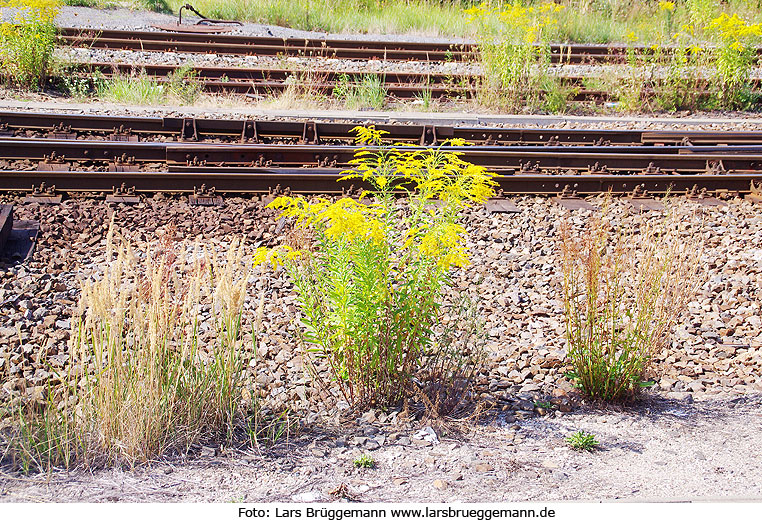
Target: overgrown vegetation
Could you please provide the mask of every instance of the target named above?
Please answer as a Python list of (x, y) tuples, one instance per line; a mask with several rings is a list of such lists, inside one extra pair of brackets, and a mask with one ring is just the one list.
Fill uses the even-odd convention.
[(382, 75), (372, 74), (367, 74), (352, 78), (345, 74), (341, 74), (332, 95), (348, 109), (358, 110), (363, 109), (379, 109), (383, 107), (386, 96), (385, 80)]
[[(197, 0), (193, 5), (208, 17), (253, 21), (307, 30), (337, 32), (402, 33), (468, 37), (476, 35), (476, 28), (466, 23), (461, 11), (481, 3), (477, 1), (442, 2), (434, 0), (310, 0), (303, 2), (292, 2), (285, 0), (266, 0), (259, 2), (248, 2), (244, 0)], [(669, 2), (630, 0), (565, 0), (558, 2), (567, 8), (557, 14), (558, 25), (548, 37), (555, 42), (573, 42), (612, 43), (623, 42), (624, 37), (632, 30), (641, 42), (655, 42), (684, 25), (702, 28), (722, 13), (735, 13), (740, 17), (753, 23), (762, 22), (762, 17), (757, 0), (689, 0)], [(527, 8), (538, 8), (548, 0), (527, 0), (522, 2), (504, 1), (484, 1), (485, 8), (503, 10), (514, 4)], [(170, 0), (168, 4), (172, 12), (176, 12), (185, 0)]]
[(23, 88), (42, 88), (50, 72), (55, 44), (55, 29), (54, 20), (57, 15), (60, 5), (57, 0), (0, 0), (0, 10), (13, 14), (4, 18), (0, 25), (0, 78), (8, 85)]
[[(479, 56), (483, 71), (483, 81), (477, 92), (480, 102), (488, 106), (503, 108), (508, 111), (531, 110), (540, 107), (545, 92), (551, 84), (561, 80), (550, 75), (550, 55), (549, 36), (557, 22), (556, 14), (563, 10), (564, 6), (553, 3), (544, 4), (537, 8), (523, 6), (517, 3), (490, 9), (484, 4), (466, 10), (469, 22), (477, 26)], [(558, 107), (558, 101), (554, 101), (554, 106)]]
[(196, 71), (189, 65), (183, 65), (172, 72), (163, 81), (139, 72), (129, 74), (119, 74), (107, 77), (97, 70), (86, 74), (76, 71), (69, 71), (65, 66), (59, 75), (61, 89), (75, 98), (84, 98), (93, 96), (107, 101), (148, 106), (169, 103), (191, 105), (195, 103), (203, 93), (203, 86), (198, 80)]
[(564, 306), (566, 321), (567, 356), (573, 371), (570, 375), (586, 395), (605, 400), (621, 399), (633, 395), (644, 385), (651, 359), (667, 345), (673, 326), (695, 290), (699, 253), (698, 240), (684, 236), (678, 221), (669, 215), (666, 220), (645, 222), (636, 230), (627, 231), (615, 228), (599, 214), (577, 233), (567, 221), (560, 227)]
[[(265, 0), (254, 2), (243, 0), (197, 0), (192, 4), (208, 18), (244, 20), (314, 31), (337, 32), (363, 32), (384, 34), (413, 32), (427, 34), (467, 34), (468, 30), (461, 14), (462, 2), (433, 2), (429, 0), (310, 0), (299, 2), (284, 0)], [(168, 5), (176, 13), (185, 0), (169, 0)]]
[[(451, 269), (469, 264), (464, 242), (465, 230), (458, 222), (461, 212), (472, 203), (481, 203), (492, 194), (493, 181), (484, 168), (461, 161), (457, 153), (440, 148), (410, 150), (400, 147), (375, 146), (360, 148), (346, 177), (358, 177), (374, 188), (359, 200), (345, 198), (335, 201), (286, 196), (278, 198), (268, 206), (282, 211), (283, 216), (295, 219), (297, 230), (292, 245), (260, 250), (255, 264), (267, 261), (274, 265), (284, 265), (295, 285), (302, 314), (304, 351), (310, 361), (327, 362), (329, 375), (318, 375), (319, 368), (313, 367), (315, 380), (337, 390), (355, 408), (393, 406), (422, 392), (431, 412), (453, 408), (454, 392), (465, 398), (473, 372), (479, 369), (480, 352), (456, 345), (457, 339), (450, 336), (437, 342), (436, 328), (445, 314), (443, 296)], [(357, 127), (359, 143), (380, 145), (382, 131)], [(406, 206), (402, 207), (394, 200), (394, 192), (407, 193)]]
[(66, 373), (52, 372), (54, 376), (45, 391), (11, 403), (14, 424), (6, 452), (16, 466), (26, 471), (83, 463), (90, 465), (137, 463), (174, 451), (184, 451), (202, 440), (230, 441), (244, 410), (244, 370), (251, 357), (246, 357), (245, 346), (254, 336), (247, 335), (241, 318), (250, 266), (241, 242), (233, 240), (224, 256), (207, 245), (179, 246), (169, 236), (151, 247), (134, 247), (112, 229), (107, 240), (107, 262), (95, 278), (83, 284), (79, 307), (73, 318), (69, 351), (74, 359)]
[[(718, 17), (706, 17), (707, 10), (695, 5), (692, 12), (702, 25), (684, 24), (673, 34), (679, 10), (675, 3), (664, 1), (658, 4), (658, 18), (664, 20), (662, 24), (650, 24), (659, 30), (651, 36), (650, 45), (643, 45), (636, 31), (629, 30), (618, 38), (627, 42), (626, 67), (623, 73), (614, 71), (603, 79), (602, 88), (613, 96), (621, 110), (630, 111), (651, 110), (750, 109), (759, 101), (759, 95), (751, 80), (751, 70), (759, 62), (755, 47), (762, 35), (762, 27), (733, 14), (720, 13)], [(484, 72), (484, 79), (477, 93), (480, 102), (486, 106), (512, 111), (536, 111), (562, 112), (567, 109), (569, 100), (579, 89), (565, 84), (563, 68), (550, 63), (550, 42), (563, 38), (564, 13), (576, 8), (575, 4), (563, 5), (551, 2), (528, 6), (518, 3), (490, 6), (484, 3), (464, 11), (477, 28), (480, 61)]]

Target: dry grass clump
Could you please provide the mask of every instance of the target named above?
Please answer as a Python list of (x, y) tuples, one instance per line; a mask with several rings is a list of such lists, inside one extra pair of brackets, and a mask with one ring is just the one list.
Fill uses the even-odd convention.
[(93, 279), (83, 284), (79, 307), (73, 318), (69, 348), (74, 365), (57, 379), (58, 391), (51, 386), (41, 401), (21, 403), (15, 414), (18, 427), (6, 451), (18, 467), (28, 470), (81, 462), (91, 465), (124, 463), (133, 465), (170, 452), (183, 451), (202, 440), (230, 441), (244, 409), (244, 374), (248, 359), (244, 344), (253, 337), (243, 329), (242, 313), (250, 269), (242, 241), (232, 241), (224, 256), (205, 244), (179, 245), (168, 237), (154, 245), (136, 248), (112, 229), (107, 237), (107, 262)]
[(594, 217), (586, 227), (575, 233), (567, 221), (560, 228), (563, 277), (563, 293), (566, 321), (567, 355), (573, 369), (572, 375), (585, 395), (606, 400), (620, 399), (632, 395), (641, 387), (652, 358), (666, 346), (673, 326), (693, 295), (699, 282), (697, 276), (701, 240), (686, 234), (679, 221), (672, 215), (661, 221), (646, 221), (637, 229), (615, 229), (600, 215)]

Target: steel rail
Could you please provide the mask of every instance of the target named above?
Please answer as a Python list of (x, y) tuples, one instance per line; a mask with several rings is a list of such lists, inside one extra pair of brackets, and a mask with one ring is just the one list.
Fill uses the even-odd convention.
[[(66, 130), (75, 134), (108, 134), (122, 131), (122, 135), (163, 135), (190, 140), (233, 138), (247, 142), (258, 142), (266, 140), (295, 140), (316, 143), (333, 140), (353, 142), (355, 123), (316, 122), (311, 120), (271, 121), (267, 120), (152, 117), (16, 112), (0, 111), (0, 134), (24, 134), (28, 131), (53, 133), (57, 130)], [(544, 144), (548, 143), (575, 144), (641, 144), (643, 134), (648, 132), (641, 130), (616, 130), (515, 128), (426, 125), (406, 125), (378, 123), (377, 127), (387, 132), (385, 139), (396, 141), (419, 142), (431, 144), (455, 138), (477, 143), (510, 144)], [(666, 144), (680, 144), (690, 132), (676, 132), (671, 136), (666, 132), (657, 139)], [(755, 136), (762, 145), (762, 133), (750, 132), (737, 138), (738, 142), (752, 143)]]
[[(482, 77), (478, 75), (408, 72), (369, 72), (321, 70), (299, 70), (205, 66), (198, 65), (190, 69), (196, 74), (195, 81), (201, 83), (206, 91), (214, 92), (270, 95), (283, 92), (292, 84), (301, 84), (311, 91), (328, 95), (332, 94), (341, 81), (343, 74), (351, 85), (369, 75), (379, 77), (388, 95), (400, 98), (412, 98), (421, 97), (425, 94), (436, 99), (444, 97), (474, 97)], [(105, 76), (141, 74), (150, 76), (162, 83), (167, 83), (173, 74), (181, 66), (166, 64), (145, 64), (87, 62), (74, 65), (72, 69), (81, 76), (89, 76), (97, 72)], [(577, 101), (603, 101), (610, 98), (610, 94), (602, 90), (592, 90), (585, 87), (587, 78), (576, 76), (561, 77), (565, 85), (572, 90), (567, 99)], [(704, 90), (693, 92), (697, 97), (710, 97), (714, 92)], [(750, 79), (750, 84), (755, 87), (762, 85), (762, 79)], [(644, 88), (643, 95), (653, 95), (653, 90)]]
[[(318, 39), (266, 37), (224, 34), (205, 34), (157, 31), (95, 30), (72, 28), (59, 28), (59, 42), (69, 45), (113, 49), (125, 49), (149, 51), (168, 51), (238, 55), (289, 55), (318, 56), (351, 59), (366, 59), (437, 61), (461, 61), (475, 57), (478, 49), (475, 43), (438, 43), (342, 39)], [(626, 46), (611, 44), (550, 44), (551, 61), (573, 64), (589, 62), (625, 62), (629, 49), (639, 54), (652, 53), (652, 48), (642, 45)], [(757, 48), (757, 54), (762, 56), (762, 48)], [(662, 48), (669, 52), (671, 47)]]
[[(351, 187), (355, 190), (368, 185), (360, 180), (337, 181), (340, 170), (309, 169), (289, 170), (262, 169), (258, 171), (230, 172), (114, 172), (0, 171), (0, 191), (29, 191), (41, 185), (54, 187), (58, 192), (99, 192), (110, 193), (119, 188), (134, 188), (134, 192), (170, 192), (189, 193), (203, 187), (212, 188), (219, 193), (273, 193), (276, 188), (287, 189), (292, 192), (338, 194), (347, 192)], [(499, 175), (495, 178), (504, 194), (540, 194), (555, 195), (566, 189), (575, 191), (579, 194), (596, 194), (601, 192), (630, 193), (637, 187), (655, 194), (682, 194), (694, 188), (701, 188), (711, 192), (749, 193), (754, 181), (760, 179), (761, 175), (748, 173), (717, 175), (702, 174), (610, 175), (553, 175), (517, 173), (512, 175)]]
[[(106, 134), (120, 131), (125, 134), (183, 136), (184, 126), (191, 126), (196, 139), (232, 138), (252, 142), (267, 140), (303, 140), (315, 143), (332, 140), (353, 141), (355, 123), (317, 122), (310, 120), (270, 121), (266, 120), (163, 117), (140, 117), (125, 115), (94, 115), (0, 111), (0, 136), (30, 131), (47, 132), (66, 129), (76, 134)], [(762, 144), (762, 130), (738, 131), (676, 130), (655, 131), (634, 129), (630, 130), (478, 127), (417, 124), (413, 125), (388, 124), (381, 122), (375, 126), (389, 133), (383, 137), (393, 141), (421, 141), (435, 144), (444, 140), (457, 138), (476, 143), (501, 144), (578, 144), (665, 145), (729, 145)]]
[[(56, 163), (79, 162), (120, 162), (128, 164), (161, 163), (189, 166), (226, 166), (331, 167), (348, 166), (356, 152), (356, 147), (343, 145), (300, 145), (138, 142), (99, 140), (70, 140), (9, 138), (0, 140), (0, 160), (37, 160)], [(693, 173), (719, 171), (742, 172), (762, 170), (762, 146), (693, 147), (679, 146), (488, 146), (442, 147), (442, 151), (460, 152), (462, 160), (487, 167), (526, 171), (559, 173), (570, 170), (581, 172), (655, 173), (662, 172)], [(404, 152), (421, 148), (411, 146), (398, 148)]]

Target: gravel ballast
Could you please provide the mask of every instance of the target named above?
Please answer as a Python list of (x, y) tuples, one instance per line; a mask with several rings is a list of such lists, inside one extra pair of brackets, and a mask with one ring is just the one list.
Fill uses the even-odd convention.
[[(146, 468), (127, 474), (112, 471), (55, 476), (48, 487), (39, 487), (36, 479), (5, 479), (0, 500), (35, 499), (52, 488), (60, 500), (230, 500), (228, 491), (241, 490), (246, 500), (330, 500), (329, 486), (345, 482), (365, 500), (420, 500), (653, 499), (761, 496), (754, 457), (762, 421), (759, 406), (762, 383), (762, 337), (759, 320), (762, 303), (762, 219), (759, 206), (737, 198), (712, 209), (672, 197), (677, 210), (696, 220), (691, 232), (707, 240), (702, 260), (709, 276), (678, 326), (671, 347), (656, 358), (657, 382), (633, 408), (591, 407), (576, 397), (566, 377), (555, 229), (564, 215), (579, 224), (591, 212), (567, 212), (546, 198), (517, 198), (520, 215), (491, 215), (481, 208), (468, 213), (465, 224), (469, 233), (472, 267), (455, 275), (455, 286), (479, 297), (488, 332), (489, 369), (478, 381), (479, 398), (490, 408), (489, 417), (448, 435), (436, 423), (429, 434), (426, 423), (393, 412), (367, 415), (338, 427), (340, 405), (320, 396), (303, 369), (295, 337), (295, 297), (284, 274), (253, 278), (245, 310), (251, 316), (263, 289), (266, 295), (265, 320), (259, 351), (263, 359), (250, 365), (250, 379), (274, 407), (291, 407), (300, 418), (304, 430), (273, 450), (216, 454), (200, 450), (186, 459), (170, 459), (176, 478), (186, 470), (193, 481), (205, 482), (163, 492), (161, 468)], [(17, 203), (16, 218), (41, 221), (42, 231), (33, 261), (5, 268), (0, 291), (0, 366), (11, 374), (1, 395), (38, 392), (48, 379), (43, 360), (63, 366), (67, 363), (71, 311), (77, 299), (79, 283), (98, 269), (109, 217), (116, 209), (116, 223), (134, 240), (153, 240), (174, 224), (177, 239), (201, 237), (222, 248), (233, 236), (246, 234), (249, 246), (282, 242), (289, 229), (278, 230), (276, 216), (257, 201), (228, 197), (220, 208), (195, 208), (184, 199), (155, 196), (136, 206), (111, 206), (94, 199), (71, 199), (59, 207)], [(562, 438), (579, 429), (594, 433), (603, 447), (598, 453), (571, 453)], [(623, 225), (636, 225), (644, 219), (617, 200), (609, 211)], [(379, 471), (356, 473), (350, 462), (366, 450), (379, 460)], [(107, 489), (123, 480), (139, 491), (113, 496)], [(553, 397), (557, 403), (550, 411), (537, 404)], [(253, 470), (268, 476), (240, 483)]]

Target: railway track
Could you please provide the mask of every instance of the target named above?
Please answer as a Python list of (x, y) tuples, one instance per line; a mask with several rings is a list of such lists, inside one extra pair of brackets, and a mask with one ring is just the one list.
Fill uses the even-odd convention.
[[(347, 59), (443, 62), (472, 60), (479, 51), (474, 43), (433, 43), (360, 40), (287, 38), (221, 34), (206, 34), (159, 31), (89, 30), (59, 27), (59, 40), (62, 44), (79, 47), (149, 51), (207, 53), (224, 55), (303, 56), (317, 56)], [(652, 52), (650, 47), (640, 45), (631, 47), (603, 44), (552, 44), (550, 48), (552, 62), (573, 64), (594, 63), (621, 63), (626, 61), (628, 48), (640, 53)], [(762, 56), (762, 47), (756, 51)]]
[[(205, 91), (215, 93), (232, 93), (267, 96), (280, 93), (292, 85), (302, 85), (311, 92), (330, 96), (343, 82), (349, 86), (360, 83), (367, 77), (376, 77), (388, 95), (400, 99), (412, 99), (427, 96), (434, 99), (449, 98), (471, 98), (476, 96), (482, 77), (478, 75), (411, 72), (371, 72), (267, 68), (250, 68), (207, 66), (196, 65), (184, 73), (192, 75), (192, 81), (200, 84)], [(72, 65), (69, 70), (80, 77), (89, 78), (96, 73), (106, 78), (135, 75), (148, 76), (160, 83), (168, 83), (181, 66), (166, 64), (146, 64), (87, 62)], [(579, 76), (563, 76), (563, 84), (569, 91), (567, 100), (601, 102), (611, 98), (609, 91), (587, 88), (590, 78)], [(705, 90), (693, 92), (696, 97), (711, 97), (713, 92)], [(762, 79), (752, 79), (749, 83), (755, 88), (762, 86)], [(642, 96), (654, 95), (650, 88), (643, 88)]]
[[(214, 188), (219, 192), (272, 192), (275, 187), (300, 192), (344, 192), (351, 185), (361, 186), (361, 182), (335, 182), (354, 156), (356, 147), (351, 144), (353, 124), (304, 121), (260, 121), (39, 114), (1, 112), (0, 117), (0, 190), (8, 191), (28, 191), (50, 185), (61, 191), (108, 191), (121, 188), (139, 192), (168, 191), (191, 192), (199, 188)], [(722, 132), (687, 131), (511, 129), (483, 127), (437, 127), (425, 125), (379, 125), (381, 129), (389, 128), (391, 138), (419, 145), (399, 148), (414, 149), (456, 137), (476, 143), (469, 146), (443, 148), (460, 152), (463, 159), (495, 170), (504, 193), (557, 193), (567, 188), (584, 194), (610, 189), (616, 192), (630, 192), (637, 188), (651, 192), (681, 192), (702, 188), (717, 192), (750, 192), (762, 175), (762, 132)]]

